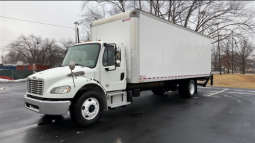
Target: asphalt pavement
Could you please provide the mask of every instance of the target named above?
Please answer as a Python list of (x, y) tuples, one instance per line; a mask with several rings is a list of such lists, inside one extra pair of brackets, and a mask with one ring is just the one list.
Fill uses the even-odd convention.
[(168, 92), (163, 96), (155, 95), (149, 91), (141, 92), (141, 96), (134, 99), (134, 103), (128, 106), (118, 108), (104, 112), (103, 116), (99, 123), (91, 127), (81, 128), (74, 124), (68, 115), (62, 116), (45, 116), (25, 109), (23, 99), (26, 89), (26, 82), (18, 83), (0, 83), (0, 87), (4, 87), (6, 89), (0, 89), (0, 143), (8, 143), (12, 142), (23, 143), (38, 143), (53, 142), (59, 143), (63, 142), (67, 143), (71, 142), (80, 143), (111, 143), (115, 142), (128, 143), (221, 143), (255, 143), (255, 90), (236, 88), (214, 87), (198, 88), (198, 93), (192, 99), (184, 99), (180, 98), (177, 92)]

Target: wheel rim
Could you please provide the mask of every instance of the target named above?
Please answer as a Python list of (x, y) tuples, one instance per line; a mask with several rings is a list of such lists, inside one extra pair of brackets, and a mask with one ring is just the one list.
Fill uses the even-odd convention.
[(195, 86), (194, 83), (191, 83), (190, 86), (190, 94), (193, 95), (195, 90)]
[(89, 98), (85, 100), (81, 108), (81, 112), (83, 117), (88, 120), (94, 119), (97, 115), (99, 111), (99, 107), (100, 108), (98, 100), (94, 98)]

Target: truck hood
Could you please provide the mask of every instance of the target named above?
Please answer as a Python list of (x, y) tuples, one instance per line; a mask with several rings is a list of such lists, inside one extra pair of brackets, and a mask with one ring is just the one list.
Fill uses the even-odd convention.
[[(90, 78), (94, 79), (95, 75), (95, 71), (96, 70), (85, 67), (76, 66), (73, 72), (82, 72), (86, 73), (83, 75), (86, 77), (76, 77), (72, 78), (72, 77), (67, 75), (71, 73), (71, 71), (69, 68), (69, 66), (64, 66), (66, 67), (60, 67), (47, 70), (36, 73), (27, 77), (28, 80), (33, 80), (28, 82), (31, 87), (32, 90), (31, 91), (43, 90), (43, 95), (40, 95), (36, 93), (26, 91), (28, 92), (26, 93), (35, 96), (43, 96), (47, 98), (51, 98), (55, 96), (55, 97), (59, 97), (61, 96), (63, 98), (70, 97), (70, 95), (69, 94), (65, 94), (57, 95), (50, 94), (51, 89), (55, 88), (53, 87), (66, 86), (72, 86), (72, 90), (71, 93), (74, 94), (73, 91), (76, 91), (74, 86), (73, 79), (75, 83), (76, 83), (82, 79), (84, 85), (87, 80), (84, 80)], [(38, 85), (38, 82), (34, 82), (32, 81), (42, 81), (40, 86), (35, 86)], [(33, 82), (34, 83), (34, 84), (32, 87)]]
[[(46, 82), (51, 82), (58, 81), (65, 78), (71, 78), (67, 76), (67, 75), (71, 73), (71, 71), (68, 66), (64, 66), (66, 67), (61, 67), (50, 69), (43, 71), (39, 72), (29, 76), (28, 78), (35, 79), (41, 79), (45, 81)], [(76, 66), (73, 72), (79, 72), (83, 71), (85, 74), (84, 76), (91, 78), (94, 78), (94, 69), (92, 69), (85, 67)]]

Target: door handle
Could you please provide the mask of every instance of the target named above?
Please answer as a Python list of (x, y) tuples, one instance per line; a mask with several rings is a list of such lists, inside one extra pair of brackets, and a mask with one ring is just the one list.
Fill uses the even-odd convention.
[(124, 72), (122, 72), (120, 76), (120, 77), (121, 82), (124, 78)]

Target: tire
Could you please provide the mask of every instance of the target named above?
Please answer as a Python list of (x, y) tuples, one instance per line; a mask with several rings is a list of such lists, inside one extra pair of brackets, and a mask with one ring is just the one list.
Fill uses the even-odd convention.
[(93, 91), (88, 91), (81, 95), (77, 101), (70, 109), (70, 115), (73, 121), (80, 126), (84, 127), (93, 125), (94, 124), (98, 122), (103, 112), (103, 104), (102, 99), (98, 93)]
[(184, 98), (189, 98), (193, 97), (194, 93), (195, 95), (195, 90), (196, 86), (195, 88), (196, 85), (194, 80), (190, 80), (186, 81), (183, 81), (179, 86), (179, 87), (178, 91), (180, 96)]
[(152, 90), (151, 90), (154, 94), (159, 95), (164, 95), (165, 91), (162, 89), (154, 89)]
[(184, 90), (184, 86), (185, 82), (183, 82), (179, 84), (178, 92), (179, 94), (182, 98), (186, 98), (186, 94), (184, 92), (185, 88)]
[(188, 84), (187, 91), (187, 98), (192, 98), (195, 93), (195, 88), (196, 84), (195, 84), (194, 80), (190, 80)]
[(75, 105), (71, 105), (70, 108), (70, 115), (73, 122), (78, 125), (78, 122), (76, 121), (75, 114), (74, 109), (75, 111)]

